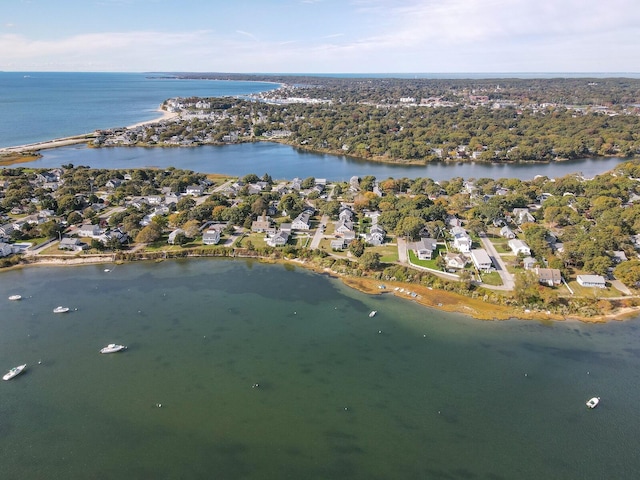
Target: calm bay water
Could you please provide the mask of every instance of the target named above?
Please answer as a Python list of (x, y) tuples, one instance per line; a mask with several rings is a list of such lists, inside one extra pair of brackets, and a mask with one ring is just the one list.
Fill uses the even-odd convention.
[(96, 149), (79, 146), (66, 147), (42, 151), (42, 158), (28, 164), (35, 168), (50, 168), (69, 163), (97, 168), (122, 169), (148, 167), (166, 168), (172, 166), (204, 173), (218, 173), (241, 177), (251, 172), (261, 176), (266, 173), (277, 179), (305, 178), (310, 176), (338, 181), (347, 180), (353, 176), (374, 175), (377, 179), (430, 177), (435, 180), (447, 180), (454, 177), (473, 178), (519, 178), (525, 180), (533, 179), (537, 175), (544, 175), (553, 178), (580, 172), (588, 178), (612, 169), (624, 160), (617, 158), (592, 158), (581, 160), (540, 164), (509, 164), (497, 165), (478, 163), (437, 163), (424, 166), (406, 166), (375, 163), (342, 156), (312, 153), (275, 143), (261, 142), (248, 144), (220, 146), (205, 146), (190, 148), (150, 148), (132, 147)]
[[(593, 325), (568, 322), (549, 325), (523, 321), (483, 322), (430, 310), (390, 295), (368, 296), (344, 287), (339, 281), (298, 269), (234, 260), (193, 260), (119, 265), (107, 273), (102, 265), (70, 268), (33, 268), (4, 272), (0, 284), (0, 365), (6, 369), (25, 362), (31, 366), (24, 375), (0, 385), (0, 478), (6, 478), (257, 479), (359, 479), (444, 478), (448, 479), (635, 478), (639, 469), (640, 421), (636, 415), (640, 371), (639, 320)], [(130, 349), (122, 354), (100, 355), (98, 349), (110, 342), (125, 343)], [(594, 394), (603, 397), (599, 408), (589, 411), (583, 403)], [(73, 308), (68, 315), (54, 315), (51, 310), (59, 304)], [(5, 300), (13, 292), (25, 297), (20, 303)], [(372, 319), (367, 314), (372, 308), (380, 312)]]
[(200, 80), (181, 80), (149, 74), (124, 73), (0, 72), (0, 147), (26, 144), (90, 132), (96, 129), (126, 126), (160, 117), (158, 109), (164, 100), (172, 97), (205, 96), (237, 96), (269, 90), (277, 87), (274, 83)]

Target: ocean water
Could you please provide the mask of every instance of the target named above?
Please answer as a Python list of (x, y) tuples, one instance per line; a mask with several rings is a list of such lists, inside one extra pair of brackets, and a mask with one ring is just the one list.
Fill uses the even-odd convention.
[(158, 109), (164, 100), (174, 97), (201, 96), (239, 96), (277, 88), (277, 84), (262, 82), (238, 82), (207, 80), (180, 80), (161, 75), (130, 73), (66, 73), (44, 72), (0, 72), (0, 147), (20, 145), (91, 132), (96, 129), (128, 126), (143, 121), (155, 119), (160, 116)]
[[(3, 272), (0, 287), (0, 366), (6, 369), (27, 362), (28, 371), (9, 382), (0, 382), (0, 478), (257, 479), (447, 479), (636, 478), (640, 467), (640, 421), (636, 413), (640, 386), (640, 320), (593, 325), (570, 322), (547, 324), (522, 321), (484, 322), (431, 310), (389, 295), (368, 296), (347, 288), (337, 280), (296, 268), (248, 261), (207, 259), (118, 265), (59, 268), (39, 267)], [(102, 356), (97, 350), (110, 342), (128, 344), (128, 351)], [(589, 411), (584, 402), (595, 394), (602, 398), (600, 407)], [(72, 307), (66, 315), (51, 313), (57, 304)], [(5, 300), (15, 292), (25, 296), (19, 303)]]

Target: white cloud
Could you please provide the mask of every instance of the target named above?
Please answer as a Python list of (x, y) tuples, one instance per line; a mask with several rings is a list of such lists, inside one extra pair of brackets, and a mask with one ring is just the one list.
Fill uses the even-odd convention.
[[(640, 4), (635, 0), (611, 0), (607, 3), (594, 0), (375, 0), (351, 0), (340, 13), (345, 19), (331, 27), (341, 33), (326, 34), (316, 31), (290, 33), (293, 38), (284, 38), (261, 28), (258, 35), (249, 31), (231, 29), (226, 33), (209, 30), (170, 33), (154, 31), (91, 33), (44, 41), (6, 32), (0, 35), (0, 69), (63, 69), (187, 71), (346, 72), (595, 71), (640, 71)], [(329, 9), (328, 1), (323, 3), (322, 8)], [(270, 25), (266, 17), (263, 25)]]

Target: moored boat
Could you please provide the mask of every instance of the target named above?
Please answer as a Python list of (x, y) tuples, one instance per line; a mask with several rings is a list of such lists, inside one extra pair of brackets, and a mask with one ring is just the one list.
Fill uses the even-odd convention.
[(591, 409), (595, 408), (599, 403), (600, 399), (600, 397), (593, 397), (586, 402), (586, 406)]
[(23, 372), (27, 366), (28, 365), (24, 364), (19, 366), (12, 368), (3, 376), (3, 380), (7, 381), (13, 378)]
[(8, 299), (14, 301), (21, 300), (22, 298), (22, 296), (18, 294), (16, 294), (9, 296)]
[(110, 344), (105, 347), (103, 347), (100, 351), (101, 354), (114, 353), (119, 352), (127, 349), (127, 347), (123, 345), (114, 344)]
[(65, 313), (69, 311), (69, 307), (59, 306), (52, 311), (55, 313)]
[(378, 312), (374, 310), (369, 313), (369, 317), (374, 317), (377, 313)]

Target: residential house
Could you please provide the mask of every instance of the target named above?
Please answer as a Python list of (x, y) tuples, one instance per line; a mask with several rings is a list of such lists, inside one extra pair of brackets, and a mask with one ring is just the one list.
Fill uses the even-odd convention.
[(577, 275), (577, 281), (581, 286), (590, 287), (602, 288), (606, 288), (606, 282), (603, 276), (597, 275)]
[(421, 238), (420, 240), (412, 244), (412, 249), (420, 261), (421, 260), (431, 260), (433, 254), (436, 250), (436, 240), (431, 238)]
[(477, 269), (483, 271), (489, 271), (492, 266), (492, 261), (486, 250), (482, 249), (473, 249), (470, 253), (472, 261)]
[(186, 195), (199, 196), (203, 194), (204, 190), (202, 186), (200, 185), (191, 185), (186, 187)]
[(453, 243), (453, 247), (460, 252), (467, 253), (471, 252), (472, 242), (471, 238), (463, 227), (454, 227), (450, 230), (454, 238)]
[(343, 234), (343, 235), (349, 232), (354, 233), (354, 226), (352, 221), (350, 220), (339, 220), (336, 224), (335, 232), (338, 234)]
[(345, 243), (348, 245), (354, 240), (355, 240), (356, 236), (355, 231), (349, 231), (342, 234), (342, 237)]
[(78, 252), (88, 248), (87, 244), (82, 242), (77, 238), (63, 237), (58, 245), (58, 249), (63, 250), (74, 251)]
[(122, 185), (123, 181), (119, 179), (115, 178), (111, 178), (113, 179), (108, 180), (105, 185), (108, 188), (114, 189)]
[(349, 189), (354, 192), (358, 192), (360, 189), (358, 176), (352, 176), (349, 181)]
[(7, 243), (3, 242), (0, 242), (0, 257), (5, 257), (10, 255), (13, 253), (13, 249), (11, 245)]
[(92, 238), (100, 236), (103, 232), (99, 225), (84, 224), (79, 227), (75, 233), (80, 237), (88, 237)]
[(347, 220), (352, 221), (355, 214), (352, 209), (348, 206), (344, 205), (340, 208), (338, 216), (339, 220)]
[(512, 212), (513, 218), (516, 224), (521, 225), (525, 223), (531, 223), (535, 222), (535, 218), (533, 216), (530, 212), (528, 208), (514, 208)]
[(176, 240), (176, 237), (180, 234), (185, 234), (185, 230), (179, 228), (175, 230), (174, 230), (169, 234), (168, 239), (168, 243), (172, 245), (174, 245)]
[(5, 237), (10, 237), (12, 232), (15, 230), (12, 223), (8, 223), (4, 225), (0, 225), (0, 236)]
[(385, 230), (377, 224), (375, 224), (370, 227), (369, 233), (365, 237), (365, 241), (369, 244), (374, 246), (378, 246), (383, 245), (386, 234)]
[(530, 256), (526, 256), (522, 261), (522, 265), (525, 270), (529, 270), (534, 268), (537, 263), (536, 259)]
[(374, 225), (378, 223), (378, 219), (381, 214), (381, 212), (377, 211), (370, 211), (368, 210), (364, 212), (365, 218), (370, 218), (371, 220), (371, 224)]
[(219, 242), (221, 237), (220, 232), (219, 230), (215, 229), (211, 230), (208, 230), (204, 232), (202, 240), (204, 245), (217, 245)]
[(561, 273), (559, 269), (545, 268), (536, 268), (535, 270), (538, 276), (538, 281), (542, 284), (547, 285), (551, 287), (556, 286), (561, 284), (562, 280)]
[(527, 255), (527, 256), (531, 255), (531, 250), (529, 246), (524, 241), (517, 239), (511, 239), (508, 243), (509, 248), (513, 251), (513, 253), (517, 255), (520, 254)]
[(451, 252), (447, 252), (444, 257), (446, 262), (447, 268), (454, 269), (463, 269), (467, 265), (468, 261), (467, 257), (459, 253)]
[(309, 230), (311, 226), (311, 218), (312, 212), (305, 210), (298, 215), (292, 222), (291, 226), (292, 230)]
[(289, 233), (281, 230), (276, 233), (270, 236), (266, 241), (267, 245), (274, 247), (284, 246), (287, 242), (289, 238)]
[(161, 195), (150, 195), (146, 197), (146, 200), (149, 205), (159, 205), (163, 203), (164, 197)]
[(259, 216), (256, 220), (252, 222), (251, 231), (254, 232), (270, 232), (275, 233), (274, 227), (272, 226), (272, 222), (269, 216), (263, 214), (263, 215)]
[(510, 239), (515, 239), (516, 237), (515, 233), (507, 226), (503, 226), (500, 230), (500, 235), (505, 238)]
[(628, 259), (624, 251), (614, 251), (612, 255), (612, 259), (614, 263), (618, 264), (624, 261), (627, 261)]
[(331, 249), (334, 250), (342, 250), (347, 247), (345, 240), (342, 238), (338, 239), (335, 239), (330, 242)]

